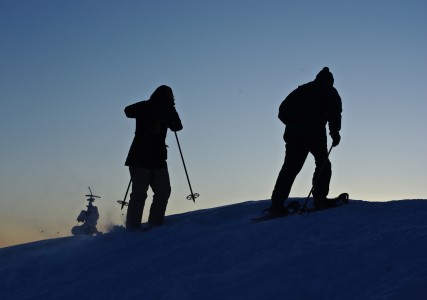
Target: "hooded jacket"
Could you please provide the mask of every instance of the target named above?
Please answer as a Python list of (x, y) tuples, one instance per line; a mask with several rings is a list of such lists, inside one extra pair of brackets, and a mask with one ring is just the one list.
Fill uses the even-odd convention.
[(167, 152), (167, 146), (165, 142), (168, 128), (173, 131), (178, 131), (183, 129), (182, 123), (174, 106), (173, 100), (166, 102), (154, 92), (149, 100), (143, 101), (130, 105), (125, 108), (125, 113), (127, 117), (136, 119), (136, 126), (135, 135), (126, 160), (125, 165), (128, 166), (139, 167), (149, 169), (153, 169), (166, 168)]

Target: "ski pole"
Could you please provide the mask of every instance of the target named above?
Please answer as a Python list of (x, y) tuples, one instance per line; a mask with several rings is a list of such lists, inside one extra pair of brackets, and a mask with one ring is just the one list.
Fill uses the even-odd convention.
[(314, 182), (307, 198), (306, 199), (302, 208), (300, 214), (303, 214), (306, 207), (308, 201), (316, 185), (320, 178), (324, 168), (328, 160), (330, 154), (333, 147), (332, 145), (329, 150), (326, 158), (317, 176), (317, 177)]
[[(126, 202), (127, 195), (132, 182), (132, 178), (135, 172), (136, 168), (134, 167), (135, 168), (130, 168), (130, 178), (127, 189), (125, 195), (124, 200), (120, 200), (116, 201), (120, 204), (121, 204), (121, 210), (123, 210), (124, 206), (128, 206), (129, 204), (129, 202)], [(142, 140), (143, 141), (145, 140), (148, 134), (148, 132), (146, 129), (144, 136)], [(138, 153), (140, 154), (141, 150), (141, 146), (139, 146), (139, 148), (137, 152)]]
[(176, 138), (179, 150), (183, 164), (186, 176), (189, 186), (191, 194), (185, 198), (187, 198), (187, 200), (193, 200), (194, 204), (196, 198), (200, 196), (199, 195), (198, 193), (193, 193), (191, 185), (188, 174), (187, 169), (185, 164), (184, 159), (177, 134), (175, 130), (174, 134), (175, 133)]
[(121, 210), (122, 210), (124, 206), (128, 205), (128, 202), (126, 202), (127, 195), (132, 181), (132, 176), (131, 176), (126, 192), (124, 198), (124, 200), (120, 200), (116, 201), (120, 204), (121, 204)]

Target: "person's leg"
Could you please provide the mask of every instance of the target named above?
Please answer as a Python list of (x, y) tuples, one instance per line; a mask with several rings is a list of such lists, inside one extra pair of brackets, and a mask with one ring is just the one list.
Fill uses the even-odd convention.
[(314, 185), (313, 192), (314, 202), (315, 206), (321, 208), (321, 206), (327, 206), (326, 203), (327, 196), (329, 192), (329, 187), (332, 173), (331, 164), (328, 158), (328, 152), (326, 140), (317, 141), (312, 143), (310, 147), (310, 151), (314, 157), (316, 166), (312, 181), (313, 187)]
[(153, 201), (150, 209), (149, 222), (152, 225), (158, 226), (163, 224), (164, 219), (169, 197), (170, 197), (171, 191), (170, 180), (168, 171), (167, 167), (166, 168), (153, 170), (150, 185), (154, 193), (153, 197)]
[(286, 153), (283, 165), (280, 171), (271, 197), (272, 203), (272, 208), (279, 208), (283, 207), (285, 201), (288, 197), (290, 193), (293, 183), (296, 177), (301, 170), (303, 166), (307, 156), (309, 152), (307, 147), (304, 143), (300, 142), (288, 142), (286, 145)]
[(150, 170), (136, 167), (129, 167), (130, 171), (132, 183), (132, 191), (130, 197), (126, 220), (126, 229), (139, 229), (141, 225), (144, 206), (150, 181)]

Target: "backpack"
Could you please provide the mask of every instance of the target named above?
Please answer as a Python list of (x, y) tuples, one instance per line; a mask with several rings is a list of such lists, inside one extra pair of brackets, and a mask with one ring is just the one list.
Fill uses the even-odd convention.
[(299, 87), (290, 93), (281, 104), (279, 108), (279, 118), (285, 125), (298, 124), (323, 123), (325, 110), (324, 97), (314, 82), (310, 82)]
[(291, 123), (295, 123), (296, 120), (300, 118), (297, 116), (301, 114), (300, 103), (299, 104), (300, 96), (300, 88), (297, 88), (297, 89), (290, 93), (284, 100), (281, 104), (279, 108), (279, 114), (278, 116), (281, 121), (286, 125), (290, 124)]

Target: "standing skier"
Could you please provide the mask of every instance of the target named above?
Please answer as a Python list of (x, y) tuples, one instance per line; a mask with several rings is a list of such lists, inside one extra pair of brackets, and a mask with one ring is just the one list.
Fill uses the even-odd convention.
[(127, 118), (136, 118), (136, 125), (135, 136), (128, 154), (125, 165), (129, 167), (132, 184), (132, 191), (127, 212), (126, 223), (126, 228), (130, 230), (140, 229), (143, 211), (148, 189), (150, 186), (154, 194), (148, 221), (151, 226), (163, 225), (167, 205), (171, 192), (170, 181), (167, 164), (167, 146), (165, 142), (168, 128), (174, 131), (182, 130), (183, 126), (175, 108), (174, 97), (172, 90), (169, 86), (162, 85), (155, 90), (149, 100), (139, 102), (126, 107), (125, 112)]
[(269, 210), (271, 214), (282, 215), (287, 215), (288, 211), (284, 204), (290, 193), (291, 188), (296, 177), (302, 168), (309, 152), (314, 156), (316, 166), (313, 178), (313, 191), (314, 205), (316, 209), (323, 209), (332, 207), (336, 205), (333, 199), (327, 199), (332, 171), (328, 156), (326, 126), (328, 122), (333, 147), (337, 146), (340, 142), (341, 117), (342, 107), (341, 99), (337, 91), (333, 86), (334, 79), (332, 74), (326, 66), (317, 75), (314, 81), (302, 85), (289, 94), (281, 104), (279, 110), (279, 118), (286, 126), (284, 137), (286, 144), (286, 153), (283, 165), (278, 177), (271, 197), (272, 203)]

